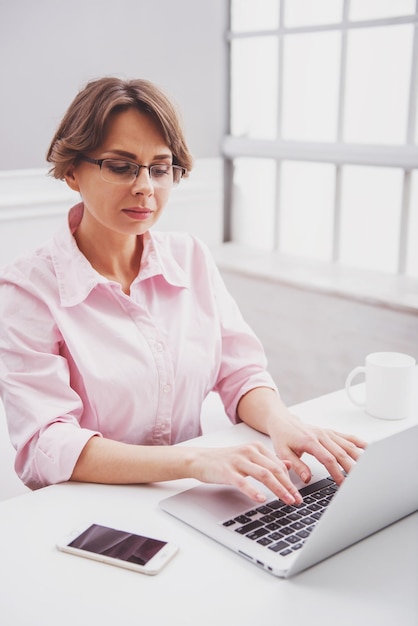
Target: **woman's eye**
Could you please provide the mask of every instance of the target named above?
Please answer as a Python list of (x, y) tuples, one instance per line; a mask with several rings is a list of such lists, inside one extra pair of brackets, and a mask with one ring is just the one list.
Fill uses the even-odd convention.
[(171, 172), (171, 166), (153, 166), (152, 171), (152, 175), (155, 177), (161, 177), (169, 175)]
[(119, 174), (124, 174), (132, 172), (132, 166), (129, 164), (125, 164), (110, 163), (106, 164), (106, 166), (112, 173)]

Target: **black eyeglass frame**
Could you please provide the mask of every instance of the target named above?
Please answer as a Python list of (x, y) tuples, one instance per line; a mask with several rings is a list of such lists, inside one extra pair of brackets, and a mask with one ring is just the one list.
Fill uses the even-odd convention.
[[(180, 171), (181, 175), (179, 181), (175, 182), (173, 177), (173, 185), (177, 185), (180, 181), (186, 174), (186, 168), (178, 165), (157, 163), (150, 165), (145, 165), (139, 164), (129, 161), (122, 159), (108, 157), (101, 159), (93, 159), (89, 157), (81, 154), (78, 158), (83, 161), (93, 164), (98, 165), (101, 172), (102, 168), (103, 161), (118, 161), (122, 163), (126, 163), (131, 165), (136, 168), (136, 172), (131, 182), (137, 178), (141, 169), (144, 168), (148, 169), (149, 175), (151, 180), (153, 180), (151, 173), (151, 169), (155, 167), (168, 166), (172, 168), (176, 171)], [(113, 183), (113, 181), (105, 181), (107, 182), (111, 182), (111, 184), (130, 184), (128, 183)]]

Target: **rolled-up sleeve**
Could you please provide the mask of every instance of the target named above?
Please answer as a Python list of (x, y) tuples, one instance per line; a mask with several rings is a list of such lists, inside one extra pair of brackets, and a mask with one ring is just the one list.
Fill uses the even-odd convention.
[(70, 478), (81, 451), (89, 439), (99, 433), (80, 427), (79, 420), (83, 410), (82, 401), (70, 385), (68, 363), (60, 354), (60, 333), (46, 305), (27, 288), (4, 275), (0, 281), (0, 385), (7, 416), (10, 438), (17, 451), (15, 465), (16, 472), (24, 483), (34, 489), (53, 483), (65, 481)]

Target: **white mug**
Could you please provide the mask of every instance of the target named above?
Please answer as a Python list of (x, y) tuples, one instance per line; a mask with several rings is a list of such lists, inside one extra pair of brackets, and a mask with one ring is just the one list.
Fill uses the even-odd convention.
[[(364, 407), (367, 413), (375, 417), (386, 419), (402, 419), (408, 417), (412, 410), (416, 382), (415, 359), (411, 356), (405, 354), (393, 352), (379, 352), (370, 354), (366, 357), (365, 366), (358, 366), (351, 371), (347, 378), (345, 387), (349, 398), (357, 406)], [(354, 378), (361, 373), (365, 374), (366, 388), (364, 402), (353, 396), (351, 385)]]

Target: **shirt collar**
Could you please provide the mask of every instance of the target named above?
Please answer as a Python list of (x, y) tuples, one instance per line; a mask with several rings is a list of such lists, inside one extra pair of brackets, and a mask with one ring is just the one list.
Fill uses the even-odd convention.
[(143, 249), (139, 274), (135, 282), (140, 282), (157, 275), (162, 275), (168, 284), (181, 288), (189, 288), (189, 278), (178, 262), (173, 256), (173, 251), (166, 244), (167, 234), (160, 232), (155, 232), (147, 231), (143, 237)]
[[(81, 221), (85, 205), (81, 202), (70, 209), (67, 222), (63, 228), (57, 233), (53, 241), (51, 254), (58, 284), (61, 304), (65, 307), (74, 306), (84, 301), (92, 290), (99, 284), (108, 284), (110, 281), (95, 270), (87, 259), (80, 251), (73, 235)], [(189, 288), (189, 281), (187, 275), (172, 255), (168, 247), (164, 245), (163, 233), (154, 234), (149, 231), (143, 235), (143, 250), (140, 271), (134, 283), (139, 283), (144, 280), (160, 275), (170, 284), (176, 287)]]

